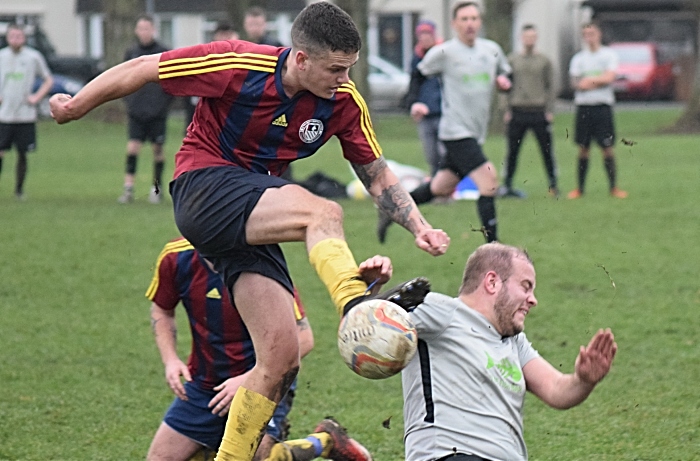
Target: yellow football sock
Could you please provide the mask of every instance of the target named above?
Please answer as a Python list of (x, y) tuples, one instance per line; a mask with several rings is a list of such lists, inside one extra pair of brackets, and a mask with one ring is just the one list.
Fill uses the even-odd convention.
[(216, 457), (214, 461), (248, 461), (252, 460), (263, 434), (264, 430), (273, 414), (276, 403), (262, 395), (241, 386), (232, 400), (223, 438)]
[(344, 306), (351, 300), (365, 293), (367, 286), (365, 282), (357, 278), (359, 274), (359, 269), (347, 244), (344, 240), (336, 238), (328, 238), (317, 243), (309, 252), (309, 260), (328, 290), (339, 313), (342, 316)]
[[(333, 447), (332, 437), (327, 433), (322, 432), (311, 434), (305, 439), (290, 440), (285, 442), (293, 456), (294, 461), (309, 461), (320, 457), (327, 459)], [(279, 459), (270, 459), (270, 461), (286, 461), (281, 458)], [(308, 440), (311, 438), (317, 439), (316, 441)]]
[(293, 456), (288, 446), (284, 443), (275, 443), (272, 448), (268, 456), (264, 461), (295, 461)]

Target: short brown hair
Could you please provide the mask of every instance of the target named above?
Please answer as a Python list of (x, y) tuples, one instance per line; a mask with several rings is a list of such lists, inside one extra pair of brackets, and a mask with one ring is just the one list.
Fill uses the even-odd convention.
[(256, 6), (253, 6), (246, 11), (245, 14), (246, 17), (261, 17), (265, 18), (266, 17), (266, 13), (264, 9), (260, 7)]
[(455, 4), (452, 10), (452, 19), (456, 19), (458, 11), (463, 8), (471, 6), (475, 7), (479, 12), (480, 15), (481, 13), (481, 8), (478, 2), (472, 1), (462, 1)]
[(301, 11), (294, 21), (291, 30), (291, 36), (292, 44), (295, 49), (302, 50), (311, 55), (316, 55), (328, 52), (338, 51), (349, 54), (358, 52), (362, 44), (359, 32), (351, 17), (339, 7), (329, 2), (321, 1), (310, 4)]
[(477, 248), (469, 257), (466, 264), (463, 277), (462, 284), (460, 288), (460, 294), (469, 294), (475, 291), (488, 271), (493, 271), (498, 274), (501, 280), (505, 280), (511, 276), (513, 271), (513, 260), (517, 257), (522, 257), (532, 264), (532, 260), (528, 254), (524, 249), (495, 242), (484, 244)]

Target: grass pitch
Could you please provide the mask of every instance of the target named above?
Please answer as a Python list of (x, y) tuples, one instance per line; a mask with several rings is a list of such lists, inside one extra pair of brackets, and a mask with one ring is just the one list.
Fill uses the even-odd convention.
[[(555, 411), (529, 396), (525, 408), (525, 431), (531, 460), (700, 460), (700, 288), (700, 221), (697, 137), (655, 134), (678, 116), (678, 110), (617, 112), (618, 136), (635, 144), (617, 144), (619, 186), (631, 192), (627, 200), (610, 199), (600, 153), (594, 148), (585, 199), (574, 201), (547, 197), (545, 176), (537, 147), (531, 135), (524, 142), (515, 183), (529, 195), (526, 200), (501, 200), (497, 203), (502, 241), (526, 247), (536, 262), (538, 304), (526, 321), (526, 334), (543, 356), (564, 372), (571, 372), (577, 351), (599, 327), (612, 327), (620, 349), (613, 370), (584, 404), (569, 411)], [(144, 297), (157, 256), (164, 243), (177, 235), (169, 202), (157, 207), (147, 202), (151, 162), (150, 150), (144, 148), (140, 160), (136, 203), (119, 206), (125, 148), (125, 127), (86, 120), (60, 127), (48, 121), (39, 125), (39, 151), (30, 156), (26, 203), (17, 203), (12, 195), (14, 154), (7, 154), (0, 189), (0, 460), (114, 460), (143, 459), (171, 397), (149, 326), (148, 302)], [(292, 419), (292, 436), (305, 436), (325, 415), (334, 415), (381, 461), (403, 460), (400, 378), (369, 382), (351, 373), (340, 360), (335, 343), (337, 319), (326, 292), (309, 265), (302, 244), (286, 244), (285, 249), (295, 283), (299, 286), (316, 338), (316, 348), (303, 363)], [(369, 201), (343, 201), (347, 239), (358, 260), (381, 252), (393, 258), (396, 280), (427, 274), (436, 290), (455, 295), (467, 255), (484, 240), (469, 228), (480, 226), (473, 201), (422, 207), (429, 222), (448, 231), (453, 241), (447, 254), (435, 259), (413, 247), (412, 236), (396, 226), (390, 229), (386, 246), (375, 242), (376, 212)], [(414, 125), (408, 117), (396, 116), (373, 120), (387, 158), (424, 167)], [(562, 194), (575, 187), (575, 156), (571, 113), (563, 113), (553, 125)], [(295, 176), (300, 179), (319, 169), (346, 183), (353, 176), (334, 142), (311, 159), (295, 163)], [(505, 149), (504, 138), (496, 135), (488, 140), (485, 153), (500, 167)], [(180, 120), (173, 119), (167, 147), (170, 171), (182, 128)], [(188, 332), (183, 309), (179, 313), (181, 358), (189, 352)]]

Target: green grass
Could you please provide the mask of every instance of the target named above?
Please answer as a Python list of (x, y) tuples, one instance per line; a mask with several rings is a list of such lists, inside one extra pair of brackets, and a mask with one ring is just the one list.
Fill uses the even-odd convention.
[[(527, 335), (544, 357), (565, 372), (571, 372), (577, 351), (599, 327), (612, 327), (620, 349), (612, 372), (584, 404), (566, 412), (551, 410), (529, 395), (525, 410), (526, 437), (532, 460), (700, 460), (700, 264), (700, 221), (697, 137), (655, 134), (679, 115), (677, 110), (617, 112), (618, 137), (636, 141), (635, 146), (618, 145), (619, 182), (631, 195), (624, 201), (609, 199), (599, 151), (593, 151), (586, 198), (576, 201), (546, 198), (546, 180), (535, 141), (529, 136), (523, 146), (515, 185), (528, 193), (527, 201), (503, 200), (498, 203), (501, 240), (526, 247), (536, 262), (539, 304), (527, 319)], [(164, 382), (162, 366), (149, 327), (148, 303), (143, 295), (150, 281), (155, 259), (165, 242), (177, 235), (169, 205), (153, 206), (146, 201), (152, 159), (148, 149), (142, 153), (136, 204), (119, 207), (125, 145), (125, 127), (83, 121), (60, 127), (47, 121), (39, 125), (39, 151), (31, 156), (26, 203), (18, 203), (12, 198), (14, 154), (7, 154), (0, 189), (0, 460), (115, 460), (142, 459), (172, 397)], [(337, 320), (327, 294), (310, 267), (301, 243), (284, 245), (292, 274), (301, 291), (316, 338), (316, 348), (303, 364), (295, 406), (291, 414), (293, 436), (304, 436), (323, 416), (334, 415), (381, 461), (403, 460), (400, 378), (369, 382), (352, 374), (339, 359), (335, 344)], [(468, 228), (479, 224), (473, 202), (425, 206), (422, 210), (433, 225), (444, 228), (453, 239), (449, 252), (437, 259), (417, 251), (408, 232), (392, 226), (387, 246), (378, 245), (374, 236), (375, 211), (369, 201), (344, 201), (346, 236), (358, 260), (382, 252), (394, 260), (396, 280), (424, 274), (430, 277), (436, 290), (455, 295), (466, 256), (483, 241)], [(414, 125), (407, 117), (393, 116), (373, 120), (387, 158), (424, 167)], [(575, 187), (571, 113), (560, 114), (553, 126), (563, 193)], [(321, 169), (344, 182), (352, 178), (335, 142), (313, 158), (295, 164), (298, 179)], [(486, 154), (499, 166), (506, 146), (503, 138), (495, 135), (487, 141)], [(181, 131), (180, 120), (172, 120), (167, 152), (175, 153)], [(190, 351), (185, 316), (179, 311), (181, 357)], [(390, 429), (381, 426), (391, 416)]]

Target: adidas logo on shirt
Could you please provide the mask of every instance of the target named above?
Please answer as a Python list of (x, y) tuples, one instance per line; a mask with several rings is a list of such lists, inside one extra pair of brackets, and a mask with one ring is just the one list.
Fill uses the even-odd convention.
[(216, 299), (221, 299), (221, 295), (219, 291), (215, 288), (214, 288), (210, 290), (206, 295), (207, 298)]
[(282, 114), (274, 120), (273, 119), (272, 125), (280, 126), (283, 127), (287, 127), (288, 125), (285, 114)]

